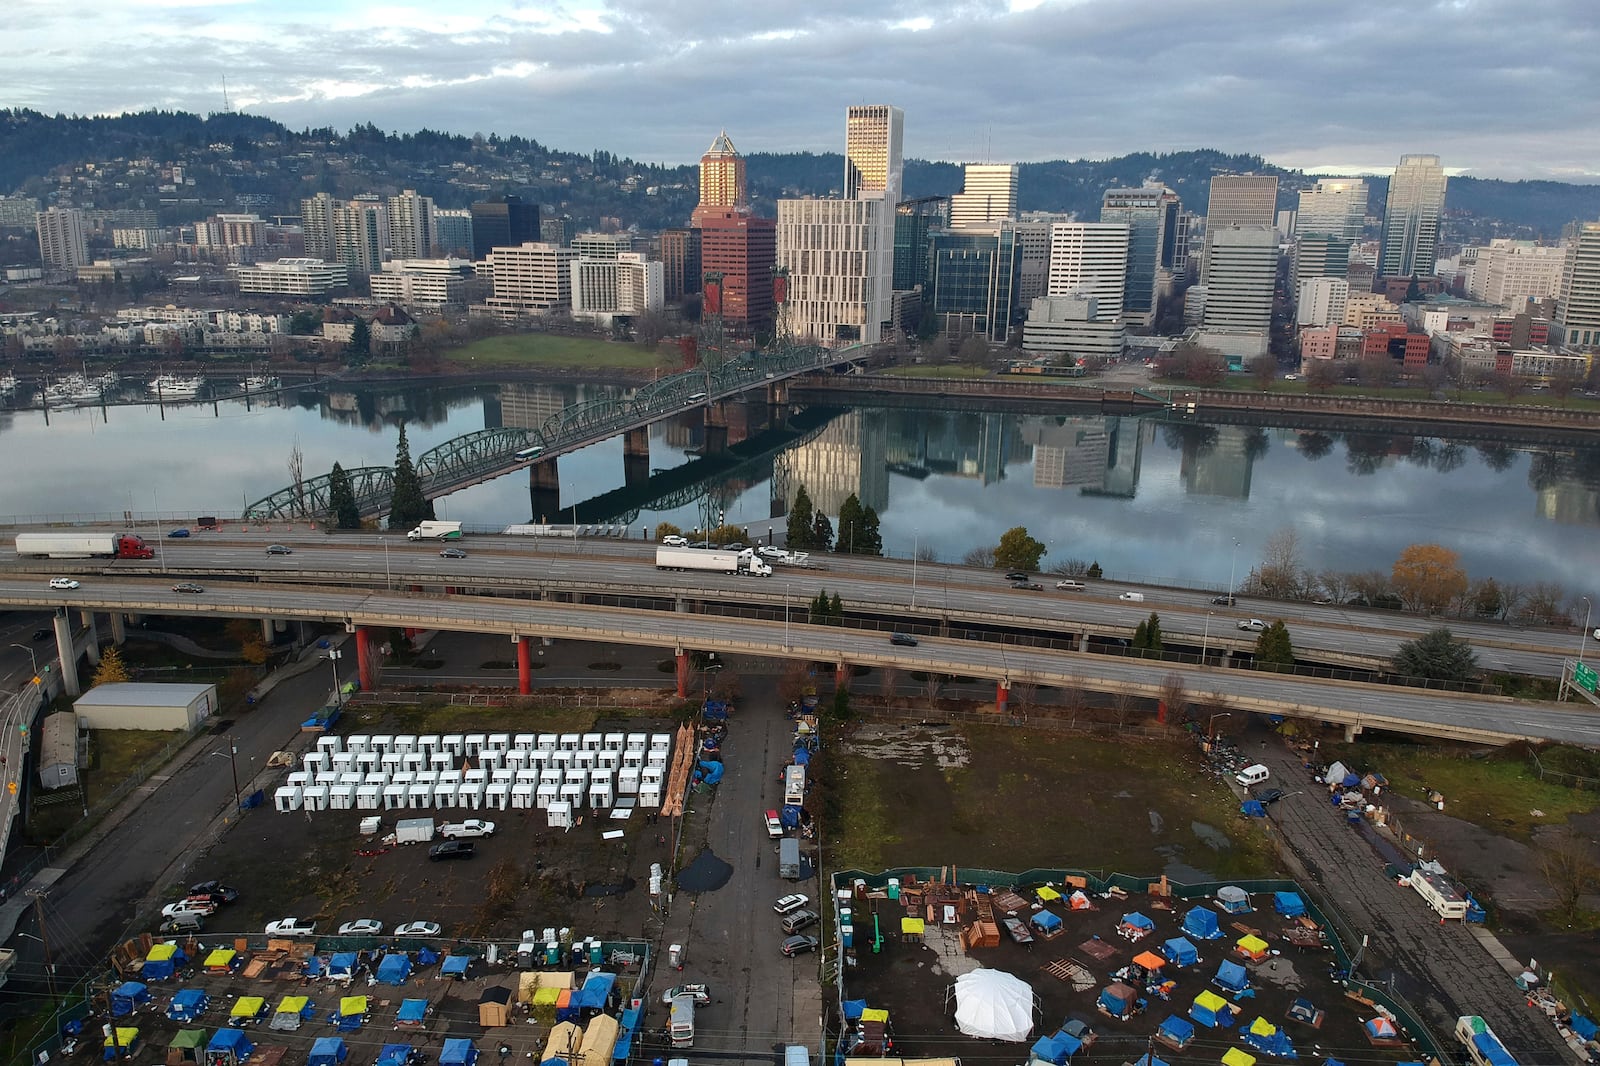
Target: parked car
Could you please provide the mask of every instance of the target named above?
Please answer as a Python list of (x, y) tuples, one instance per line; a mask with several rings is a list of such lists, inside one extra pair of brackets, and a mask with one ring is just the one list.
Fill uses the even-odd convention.
[(1212, 597), (1211, 603), (1215, 605), (1235, 606), (1237, 601), (1236, 596), (1229, 594), (1219, 594)]
[(449, 547), (442, 550), (438, 553), (440, 557), (450, 559), (463, 559), (467, 558), (467, 552), (461, 548), (453, 547)]
[(207, 917), (216, 911), (216, 905), (207, 899), (188, 898), (163, 906), (161, 913), (163, 918), (170, 919), (183, 914), (193, 914)]
[(413, 921), (396, 926), (392, 934), (397, 937), (438, 937), (441, 933), (441, 926), (437, 923), (426, 921)]
[(765, 824), (769, 837), (777, 838), (784, 836), (784, 830), (778, 812), (774, 810), (766, 810), (764, 816)]
[(181, 913), (162, 922), (158, 929), (159, 933), (170, 934), (180, 934), (197, 933), (203, 931), (204, 925), (203, 915), (195, 913)]
[(239, 895), (237, 891), (217, 880), (209, 880), (190, 886), (190, 896), (201, 896), (208, 897), (220, 904), (231, 903), (236, 901)]
[(1264, 805), (1270, 805), (1275, 803), (1284, 797), (1284, 793), (1282, 789), (1278, 788), (1269, 788), (1256, 795), (1254, 798)]
[(1240, 620), (1235, 627), (1240, 630), (1245, 630), (1257, 632), (1262, 632), (1268, 627), (1267, 623), (1260, 619), (1254, 618), (1244, 620)]
[(776, 901), (773, 907), (774, 912), (780, 915), (787, 914), (806, 906), (810, 901), (808, 895), (796, 893), (783, 896)]
[(918, 646), (918, 640), (909, 634), (901, 633), (893, 633), (891, 636), (891, 644), (897, 646), (914, 647)]
[(790, 556), (787, 550), (779, 547), (768, 545), (757, 549), (759, 555), (766, 558), (785, 560)]
[(49, 628), (41, 628), (36, 630), (32, 633), (31, 640), (37, 642), (44, 641), (53, 637), (53, 630)]
[(786, 957), (794, 957), (800, 954), (815, 951), (819, 945), (819, 940), (814, 936), (802, 934), (789, 937), (783, 941), (781, 948), (782, 954)]
[(456, 840), (451, 839), (432, 846), (429, 850), (429, 857), (431, 861), (442, 861), (456, 859), (471, 859), (476, 849), (472, 841)]
[(172, 591), (179, 593), (192, 594), (199, 594), (204, 592), (203, 586), (193, 582), (181, 582), (172, 586)]
[(468, 819), (461, 822), (445, 824), (439, 830), (441, 836), (446, 839), (489, 837), (494, 834), (496, 827), (495, 822), (479, 819)]
[(374, 919), (359, 919), (344, 923), (338, 927), (338, 934), (342, 936), (380, 936), (383, 931), (383, 923)]
[(694, 983), (671, 987), (663, 991), (662, 1004), (669, 1005), (679, 996), (690, 996), (696, 1004), (701, 1006), (709, 1004), (711, 1000), (707, 984)]
[(76, 580), (64, 577), (56, 577), (49, 580), (49, 588), (52, 590), (75, 590), (80, 587), (80, 583)]
[(1012, 570), (1007, 572), (1005, 576), (1008, 581), (1025, 581), (1030, 580), (1032, 574), (1018, 570)]
[(170, 531), (167, 535), (168, 538), (186, 538), (192, 534), (188, 528), (178, 528)]
[(787, 935), (797, 933), (815, 923), (819, 920), (819, 915), (814, 911), (807, 909), (803, 909), (791, 913), (783, 918), (781, 923), (783, 930)]
[(689, 543), (687, 539), (680, 535), (670, 534), (661, 538), (660, 543), (665, 546), (676, 547), (687, 547)]
[(1013, 581), (1010, 587), (1017, 590), (1042, 591), (1044, 587), (1042, 583), (1029, 581)]
[(267, 555), (287, 555), (293, 553), (293, 549), (285, 545), (279, 544), (271, 544), (266, 549)]
[(316, 926), (314, 922), (291, 917), (286, 917), (268, 923), (265, 929), (266, 935), (272, 937), (314, 936)]

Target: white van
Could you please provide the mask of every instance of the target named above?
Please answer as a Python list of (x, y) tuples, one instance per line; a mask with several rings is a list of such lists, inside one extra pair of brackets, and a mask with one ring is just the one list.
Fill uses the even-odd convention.
[(695, 1031), (694, 1027), (695, 1001), (692, 995), (678, 995), (671, 1002), (668, 1028), (672, 1047), (693, 1047)]
[(1235, 776), (1235, 780), (1244, 787), (1250, 787), (1269, 780), (1270, 774), (1269, 768), (1261, 764), (1254, 764), (1247, 767)]
[(1131, 602), (1144, 602), (1145, 598), (1145, 594), (1138, 592), (1124, 592), (1119, 595), (1119, 600)]

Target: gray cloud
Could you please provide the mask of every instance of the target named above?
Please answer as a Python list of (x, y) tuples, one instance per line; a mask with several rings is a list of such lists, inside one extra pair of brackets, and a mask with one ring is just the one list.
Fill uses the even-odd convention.
[(107, 112), (149, 106), (210, 110), (219, 105), (224, 74), (235, 101), (295, 126), (356, 124), (524, 134), (563, 149), (605, 148), (642, 159), (687, 162), (725, 125), (742, 150), (838, 150), (843, 140), (843, 109), (851, 102), (892, 102), (907, 110), (907, 154), (929, 158), (1029, 160), (1203, 147), (1259, 152), (1286, 165), (1389, 163), (1405, 150), (1438, 152), (1448, 165), (1490, 176), (1600, 178), (1599, 78), (1585, 58), (1600, 50), (1600, 25), (1588, 0), (1467, 0), (1376, 8), (1228, 0), (1065, 0), (1014, 12), (1000, 2), (815, 0), (802, 6), (685, 0), (597, 0), (553, 6), (465, 0), (440, 13), (353, 4), (144, 2), (114, 12), (27, 0), (0, 57), (11, 75), (6, 103), (49, 110)]

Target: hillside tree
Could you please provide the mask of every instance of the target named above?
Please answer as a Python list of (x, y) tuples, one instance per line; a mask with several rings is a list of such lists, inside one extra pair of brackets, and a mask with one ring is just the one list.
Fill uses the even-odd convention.
[(804, 484), (800, 484), (797, 490), (795, 499), (787, 517), (786, 530), (786, 546), (791, 551), (807, 549), (814, 547), (813, 536), (813, 504)]
[(1030, 536), (1026, 528), (1019, 526), (1006, 530), (994, 552), (993, 567), (1003, 569), (1013, 569), (1032, 572), (1038, 569), (1041, 560), (1048, 550), (1045, 544)]
[(406, 429), (403, 422), (399, 430), (392, 484), (392, 493), (388, 529), (411, 529), (423, 520), (431, 520), (435, 517), (433, 505), (425, 496), (411, 457)]
[(1402, 642), (1392, 660), (1393, 669), (1401, 675), (1432, 680), (1461, 682), (1471, 680), (1477, 673), (1476, 655), (1466, 640), (1456, 639), (1447, 627), (1439, 627), (1414, 640)]
[(1255, 651), (1255, 661), (1261, 665), (1278, 668), (1291, 667), (1295, 664), (1294, 650), (1288, 629), (1281, 620), (1274, 620), (1267, 628), (1258, 635)]

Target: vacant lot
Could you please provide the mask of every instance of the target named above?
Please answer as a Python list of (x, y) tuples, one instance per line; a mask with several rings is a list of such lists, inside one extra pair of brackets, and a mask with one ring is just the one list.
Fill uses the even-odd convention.
[(674, 365), (677, 360), (677, 351), (665, 347), (658, 351), (628, 342), (613, 342), (592, 338), (537, 334), (520, 334), (487, 338), (469, 344), (448, 354), (449, 361), (463, 367), (526, 367), (620, 369), (646, 369)]
[(1204, 771), (1198, 754), (1186, 741), (1129, 741), (998, 726), (946, 726), (879, 722), (861, 726), (849, 737), (831, 780), (827, 813), (835, 845), (826, 862), (827, 869), (957, 865), (1016, 870), (1065, 867), (1136, 873), (1165, 872), (1180, 882), (1273, 875), (1278, 870), (1271, 845), (1258, 823), (1242, 818), (1232, 792)]
[(178, 737), (178, 733), (146, 730), (94, 730), (89, 748), (90, 768), (79, 772), (84, 794), (70, 789), (60, 794), (41, 792), (32, 805), (28, 826), (29, 837), (40, 843), (49, 843), (82, 819), (85, 807), (99, 803), (113, 793), (133, 772), (142, 767)]

